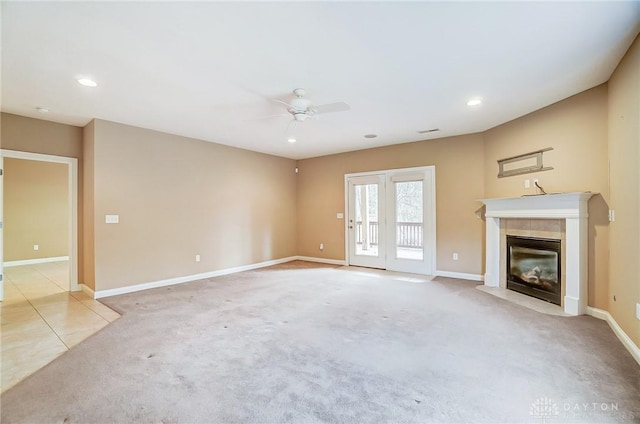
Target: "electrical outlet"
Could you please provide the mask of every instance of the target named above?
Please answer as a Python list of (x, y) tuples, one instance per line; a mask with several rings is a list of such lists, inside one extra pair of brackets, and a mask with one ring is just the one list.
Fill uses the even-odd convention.
[(536, 177), (533, 181), (534, 185), (539, 185), (539, 179), (537, 178)]
[(457, 252), (452, 254), (452, 258), (455, 262), (456, 261), (459, 259), (459, 256)]
[(201, 257), (198, 253), (198, 255), (195, 255), (195, 260), (196, 262), (200, 262), (201, 261)]
[(33, 249), (34, 251), (38, 251), (39, 249), (39, 245), (35, 244), (34, 246), (33, 244)]
[(530, 188), (531, 184), (530, 186), (530, 180), (528, 179), (527, 178), (524, 182), (524, 188)]
[(321, 251), (324, 249), (324, 244), (322, 243), (320, 243), (319, 248)]
[(609, 222), (615, 222), (615, 210), (611, 210), (611, 208), (608, 213), (608, 218)]

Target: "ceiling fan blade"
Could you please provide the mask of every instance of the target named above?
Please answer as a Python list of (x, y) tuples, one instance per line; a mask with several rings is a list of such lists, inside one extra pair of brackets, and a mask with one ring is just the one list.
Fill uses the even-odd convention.
[(351, 109), (349, 105), (343, 102), (334, 103), (316, 106), (313, 108), (316, 114), (329, 113), (347, 111)]
[(275, 99), (272, 99), (271, 101), (282, 104), (288, 107), (289, 108), (293, 108), (293, 106), (283, 101)]
[(290, 115), (285, 113), (286, 114), (282, 114), (270, 115), (254, 118), (244, 120), (244, 122), (253, 121), (271, 118), (276, 117), (290, 117)]

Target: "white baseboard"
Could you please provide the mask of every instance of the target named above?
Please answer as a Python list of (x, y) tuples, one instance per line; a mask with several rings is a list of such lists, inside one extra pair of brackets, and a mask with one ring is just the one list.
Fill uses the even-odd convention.
[(439, 276), (444, 277), (462, 279), (476, 281), (484, 281), (484, 276), (477, 274), (464, 273), (445, 271), (439, 270), (435, 270), (435, 276)]
[(80, 289), (84, 292), (90, 296), (94, 299), (96, 299), (95, 295), (95, 291), (86, 285), (84, 284), (79, 284)]
[(346, 261), (344, 260), (329, 259), (313, 257), (301, 256), (297, 256), (293, 258), (295, 259), (293, 260), (299, 260), (303, 261), (319, 263), (323, 263), (335, 265), (342, 265), (342, 266), (346, 265)]
[(5, 267), (12, 267), (16, 266), (29, 265), (45, 263), (64, 261), (68, 261), (70, 256), (62, 256), (60, 257), (53, 257), (33, 259), (23, 260), (4, 262), (3, 265)]
[(245, 271), (266, 267), (292, 261), (298, 258), (294, 256), (259, 263), (230, 268), (203, 273), (144, 283), (118, 288), (94, 291), (94, 299), (96, 299), (118, 295), (140, 291), (144, 290), (189, 282), (204, 279), (216, 277), (230, 274)]
[(586, 311), (588, 315), (592, 316), (599, 319), (605, 320), (622, 343), (640, 365), (640, 349), (629, 337), (619, 325), (608, 311), (588, 306)]

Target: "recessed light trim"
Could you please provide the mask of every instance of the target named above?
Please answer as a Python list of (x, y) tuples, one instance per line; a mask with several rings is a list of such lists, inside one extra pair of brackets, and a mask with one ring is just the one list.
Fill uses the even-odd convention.
[(467, 105), (471, 107), (478, 106), (482, 104), (482, 99), (478, 98), (474, 98), (467, 101)]
[(376, 138), (377, 136), (377, 134), (366, 134), (365, 133), (364, 138), (371, 139)]
[(36, 110), (41, 113), (48, 113), (49, 111), (49, 109), (42, 107), (37, 107)]
[(294, 143), (297, 141), (296, 138), (291, 137), (287, 139), (288, 142), (293, 144)]
[(80, 84), (87, 87), (96, 87), (97, 85), (97, 84), (94, 80), (86, 78), (80, 78), (76, 81)]

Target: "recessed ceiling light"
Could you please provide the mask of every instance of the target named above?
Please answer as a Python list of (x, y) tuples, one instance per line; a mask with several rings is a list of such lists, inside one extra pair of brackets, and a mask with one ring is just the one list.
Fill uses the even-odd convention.
[(478, 98), (476, 98), (469, 100), (467, 103), (468, 106), (477, 106), (481, 104), (482, 104), (482, 100)]
[(38, 107), (36, 108), (38, 112), (43, 113), (47, 113), (50, 111), (46, 108), (42, 107)]
[(91, 87), (96, 87), (97, 85), (98, 84), (94, 81), (90, 79), (86, 78), (79, 78), (81, 79), (77, 79), (77, 82), (82, 85), (84, 86)]
[(367, 134), (363, 136), (365, 137), (363, 138), (372, 139), (377, 137), (377, 135), (375, 134)]
[(295, 138), (289, 137), (287, 141), (290, 143), (295, 143), (297, 140)]

